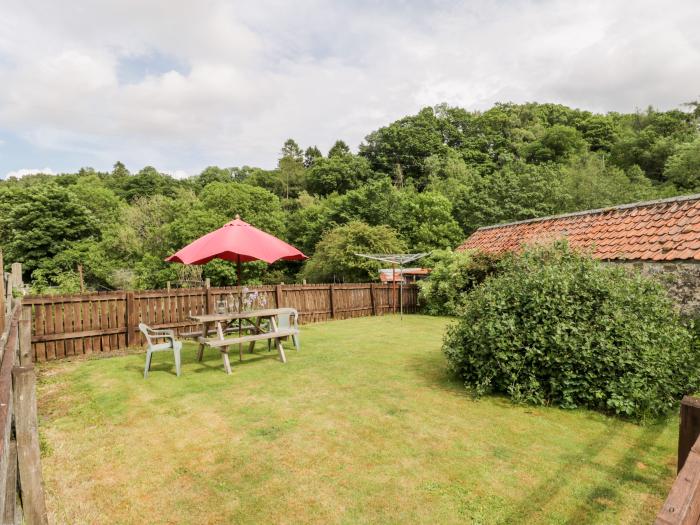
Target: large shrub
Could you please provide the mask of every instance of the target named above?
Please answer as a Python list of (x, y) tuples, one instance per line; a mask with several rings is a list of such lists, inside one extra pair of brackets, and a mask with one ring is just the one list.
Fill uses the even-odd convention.
[(425, 312), (431, 315), (455, 315), (464, 302), (468, 291), (481, 282), (496, 269), (497, 257), (473, 251), (462, 251), (436, 250), (426, 259), (419, 263), (433, 269), (428, 278), (419, 282), (421, 303)]
[(503, 393), (516, 400), (540, 404), (553, 404), (568, 408), (585, 407), (639, 419), (659, 415), (669, 410), (682, 395), (698, 389), (699, 357), (691, 348), (691, 335), (682, 325), (663, 288), (656, 282), (620, 267), (606, 266), (585, 255), (572, 252), (562, 243), (547, 248), (539, 247), (503, 261), (501, 271), (470, 292), (457, 324), (450, 328), (445, 338), (444, 349), (449, 365), (476, 395), (490, 392)]

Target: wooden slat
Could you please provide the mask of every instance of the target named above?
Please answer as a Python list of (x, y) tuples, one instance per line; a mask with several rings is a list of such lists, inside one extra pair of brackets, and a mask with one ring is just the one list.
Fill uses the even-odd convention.
[(11, 438), (9, 445), (6, 458), (5, 491), (5, 496), (2, 519), (3, 525), (17, 524), (21, 524), (21, 507), (19, 504), (17, 488), (18, 482), (18, 466), (16, 441)]
[[(108, 311), (108, 303), (105, 301), (99, 303), (100, 313), (100, 328), (103, 330), (109, 330)], [(108, 352), (112, 350), (109, 335), (101, 335), (101, 346), (103, 352)]]
[[(90, 301), (91, 317), (91, 329), (98, 329), (100, 326), (100, 312), (99, 303), (95, 301)], [(92, 344), (93, 352), (103, 352), (102, 346), (101, 337), (95, 335), (92, 339)]]
[(655, 522), (658, 525), (696, 525), (700, 520), (700, 442), (696, 442), (695, 446), (691, 450), (682, 469), (673, 485), (669, 494)]
[[(110, 330), (117, 328), (123, 321), (120, 322), (118, 319), (117, 300), (109, 303), (109, 326)], [(117, 332), (112, 332), (110, 336), (110, 342), (112, 350), (116, 350), (119, 349)]]
[(219, 339), (221, 338), (208, 339), (204, 339), (204, 343), (212, 347), (217, 348), (245, 343), (253, 341), (282, 338), (297, 334), (297, 330), (291, 329), (281, 329), (274, 332), (270, 332), (259, 334), (238, 337)]
[(159, 313), (159, 309), (158, 304), (159, 298), (153, 297), (149, 297), (148, 301), (149, 309), (149, 324), (158, 324), (160, 319)]
[[(86, 301), (81, 304), (83, 324), (83, 330), (90, 330), (93, 328), (91, 312), (91, 305), (89, 301)], [(93, 351), (93, 341), (92, 337), (86, 337), (83, 342), (84, 350), (84, 354), (91, 354)]]
[(116, 322), (117, 327), (122, 326), (124, 327), (124, 330), (117, 333), (117, 347), (120, 349), (127, 347), (126, 339), (127, 341), (126, 333), (128, 329), (128, 322), (126, 314), (126, 300), (118, 300), (116, 306), (117, 311)]
[[(74, 324), (74, 320), (73, 303), (62, 303), (63, 307), (64, 317), (64, 329), (67, 333), (71, 333), (76, 331)], [(74, 341), (70, 339), (66, 339), (64, 345), (65, 343), (65, 351), (67, 356), (75, 355), (74, 348)]]
[[(38, 305), (34, 307), (33, 325), (33, 333), (42, 334), (45, 332), (45, 322), (44, 311), (45, 309), (43, 305)], [(35, 360), (39, 362), (47, 361), (49, 358), (46, 351), (47, 349), (47, 345), (43, 343), (33, 345), (35, 357)]]
[[(49, 306), (41, 304), (34, 307), (40, 310), (43, 314), (44, 318), (45, 332), (42, 333), (55, 333), (55, 322), (53, 314), (53, 308)], [(56, 344), (52, 342), (46, 344), (46, 354), (47, 360), (52, 360), (56, 359)]]
[(36, 377), (33, 365), (28, 367), (15, 367), (12, 372), (13, 380), (13, 393), (15, 408), (15, 419), (18, 463), (21, 486), (22, 502), (25, 520), (28, 524), (37, 525), (48, 524), (41, 467), (36, 398)]
[[(73, 331), (81, 331), (85, 329), (83, 326), (82, 311), (82, 303), (73, 303), (69, 306), (73, 309), (73, 320), (74, 324)], [(81, 339), (74, 339), (74, 351), (75, 355), (83, 355), (84, 351), (83, 340)]]
[(23, 298), (23, 304), (35, 305), (40, 304), (72, 303), (75, 302), (80, 303), (86, 301), (94, 302), (92, 301), (108, 301), (124, 297), (125, 292), (104, 292), (106, 293), (92, 294), (58, 295), (44, 296), (34, 296), (28, 295)]
[(40, 342), (73, 340), (82, 338), (100, 336), (111, 336), (117, 334), (126, 334), (126, 326), (122, 326), (120, 327), (110, 328), (104, 329), (102, 328), (94, 330), (88, 330), (80, 332), (70, 332), (59, 334), (50, 334), (36, 335), (32, 336), (32, 342), (36, 343)]
[[(51, 305), (51, 309), (54, 316), (54, 333), (65, 333), (64, 326), (64, 317), (62, 303), (59, 303)], [(59, 341), (55, 343), (56, 347), (56, 356), (58, 359), (62, 358), (66, 356), (65, 345), (63, 341)]]

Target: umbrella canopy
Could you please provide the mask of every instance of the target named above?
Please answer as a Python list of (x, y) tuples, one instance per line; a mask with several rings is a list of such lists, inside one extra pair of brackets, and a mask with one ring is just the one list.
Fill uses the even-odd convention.
[(222, 259), (239, 263), (260, 260), (269, 264), (279, 260), (303, 260), (307, 258), (302, 252), (274, 236), (260, 230), (243, 221), (237, 214), (234, 220), (194, 241), (165, 260), (169, 262), (178, 262), (186, 264), (204, 264), (215, 258)]

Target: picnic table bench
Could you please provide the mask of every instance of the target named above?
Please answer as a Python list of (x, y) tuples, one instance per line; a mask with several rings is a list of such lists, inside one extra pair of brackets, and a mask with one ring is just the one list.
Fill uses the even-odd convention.
[[(281, 362), (286, 363), (286, 358), (281, 340), (288, 337), (295, 337), (295, 345), (298, 351), (298, 312), (292, 308), (269, 309), (217, 314), (191, 315), (191, 319), (201, 324), (202, 329), (192, 333), (199, 343), (198, 361), (202, 360), (205, 347), (217, 348), (221, 353), (227, 375), (232, 373), (228, 353), (229, 346), (239, 345), (239, 359), (242, 359), (242, 344), (249, 343), (249, 353), (254, 350), (256, 341), (266, 340), (275, 342)], [(280, 316), (287, 316), (290, 320), (289, 327), (280, 327), (277, 321)], [(263, 327), (263, 321), (267, 321), (269, 330), (265, 331)], [(246, 328), (241, 325), (244, 319), (250, 323)], [(238, 327), (231, 327), (230, 323), (238, 321)], [(202, 334), (217, 334), (210, 339)], [(243, 331), (248, 331), (253, 333), (243, 335)]]

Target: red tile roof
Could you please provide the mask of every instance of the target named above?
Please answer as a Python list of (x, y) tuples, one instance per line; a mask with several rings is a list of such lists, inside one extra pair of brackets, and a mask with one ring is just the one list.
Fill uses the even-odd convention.
[(494, 254), (517, 250), (524, 244), (540, 243), (565, 237), (572, 248), (591, 250), (594, 257), (605, 260), (648, 260), (659, 261), (682, 260), (700, 260), (700, 195), (688, 196), (626, 205), (479, 228), (457, 250), (475, 249)]

